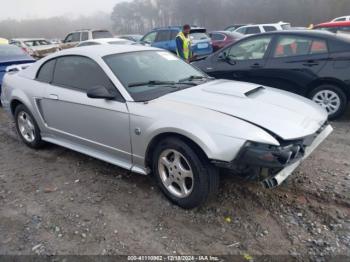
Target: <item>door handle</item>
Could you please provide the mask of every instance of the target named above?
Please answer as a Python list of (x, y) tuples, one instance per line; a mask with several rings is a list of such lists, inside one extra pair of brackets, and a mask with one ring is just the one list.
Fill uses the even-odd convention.
[(59, 99), (58, 96), (59, 95), (51, 94), (50, 93), (49, 98), (53, 100), (58, 100)]
[(254, 64), (250, 66), (251, 68), (256, 69), (262, 68), (262, 65), (258, 63), (254, 63)]
[(313, 60), (310, 60), (308, 61), (302, 65), (306, 66), (309, 66), (310, 67), (319, 65), (319, 63)]

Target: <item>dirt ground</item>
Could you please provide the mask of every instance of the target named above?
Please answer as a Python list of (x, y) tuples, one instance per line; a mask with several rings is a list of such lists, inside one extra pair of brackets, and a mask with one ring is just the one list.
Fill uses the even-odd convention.
[(328, 140), (298, 169), (285, 185), (273, 190), (263, 189), (260, 184), (243, 181), (223, 173), (219, 196), (203, 207), (190, 211), (183, 210), (169, 203), (156, 187), (151, 178), (133, 174), (106, 163), (58, 146), (50, 145), (39, 151), (30, 150), (19, 139), (14, 130), (14, 125), (0, 107), (0, 254), (86, 254), (125, 254), (129, 255), (182, 254), (214, 255), (243, 254), (252, 256), (265, 255), (290, 255), (296, 257), (305, 255), (320, 258), (330, 255), (350, 255), (350, 112), (342, 119), (333, 123), (335, 130)]

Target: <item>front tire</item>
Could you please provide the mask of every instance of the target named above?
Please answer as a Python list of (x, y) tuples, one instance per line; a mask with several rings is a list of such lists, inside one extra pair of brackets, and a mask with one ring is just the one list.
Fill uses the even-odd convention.
[(158, 185), (167, 198), (174, 203), (183, 208), (188, 209), (194, 208), (204, 203), (209, 197), (217, 192), (219, 183), (219, 174), (217, 169), (209, 163), (207, 158), (203, 154), (180, 139), (175, 137), (171, 137), (161, 141), (154, 150), (152, 167)]
[(37, 149), (41, 147), (44, 144), (41, 138), (41, 136), (39, 128), (33, 116), (30, 112), (25, 106), (21, 104), (16, 107), (15, 112), (15, 118), (16, 128), (19, 135), (24, 143), (31, 148)]
[(345, 112), (347, 104), (347, 97), (345, 93), (338, 87), (333, 85), (326, 84), (318, 87), (311, 91), (309, 98), (318, 104), (322, 107), (327, 110), (329, 117), (330, 120), (335, 119), (339, 117)]

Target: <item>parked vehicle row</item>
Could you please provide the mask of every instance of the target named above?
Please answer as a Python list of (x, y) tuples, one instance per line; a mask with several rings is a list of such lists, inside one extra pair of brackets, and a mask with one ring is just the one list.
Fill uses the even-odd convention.
[[(332, 127), (328, 125), (326, 111), (311, 101), (287, 92), (251, 83), (212, 79), (201, 71), (170, 53), (161, 49), (137, 45), (97, 45), (64, 50), (40, 60), (25, 70), (6, 74), (4, 80), (1, 101), (8, 114), (14, 118), (18, 133), (25, 144), (32, 148), (39, 148), (44, 141), (66, 147), (141, 174), (147, 175), (152, 172), (160, 188), (171, 201), (184, 208), (193, 208), (203, 203), (218, 190), (220, 167), (262, 182), (269, 189), (281, 184), (332, 132)], [(271, 49), (269, 42), (274, 43), (276, 35), (264, 35), (261, 39), (254, 35), (256, 43), (238, 41), (241, 48), (226, 54), (226, 62), (234, 64), (230, 54), (235, 59), (248, 55), (254, 59), (263, 57), (266, 51)], [(315, 46), (316, 52), (325, 53), (318, 39)], [(277, 56), (284, 58), (284, 49), (278, 49)], [(284, 46), (291, 43), (284, 39), (280, 44)]]
[[(146, 34), (140, 41), (141, 44), (147, 45), (160, 48), (165, 49), (173, 53), (176, 53), (176, 37), (181, 30), (181, 26), (175, 26), (173, 27), (162, 27), (153, 29), (152, 31)], [(212, 53), (213, 51), (212, 43), (210, 37), (206, 33), (206, 28), (192, 27), (190, 32), (191, 46), (191, 50), (193, 55), (199, 57), (208, 55)]]
[(65, 49), (74, 47), (78, 45), (79, 43), (84, 41), (97, 39), (106, 38), (113, 38), (113, 35), (107, 30), (106, 30), (84, 29), (82, 30), (78, 30), (70, 33), (65, 37), (60, 46), (61, 49)]
[(236, 32), (246, 35), (258, 34), (266, 32), (279, 31), (284, 30), (288, 30), (291, 28), (291, 24), (290, 23), (280, 22), (279, 23), (263, 24), (254, 24), (250, 25), (242, 26), (234, 30), (234, 32)]
[(56, 52), (60, 50), (59, 46), (57, 44), (53, 44), (47, 40), (43, 38), (18, 38), (14, 39), (10, 39), (9, 44), (15, 45), (21, 48), (22, 49), (31, 56), (37, 59), (43, 58), (44, 57), (52, 53)]

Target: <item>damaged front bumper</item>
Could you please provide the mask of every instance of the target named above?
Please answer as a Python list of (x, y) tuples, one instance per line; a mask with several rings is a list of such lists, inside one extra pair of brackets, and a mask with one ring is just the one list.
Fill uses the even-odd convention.
[(301, 163), (305, 159), (332, 133), (333, 129), (330, 125), (326, 124), (317, 132), (313, 135), (299, 140), (288, 142), (278, 147), (248, 142), (243, 148), (234, 161), (227, 163), (214, 162), (215, 165), (233, 170), (239, 173), (255, 173), (254, 178), (259, 176), (259, 179), (266, 188), (273, 188), (278, 186), (290, 176), (293, 172)]
[(288, 178), (301, 163), (304, 159), (308, 158), (313, 151), (332, 133), (333, 129), (330, 125), (328, 125), (317, 135), (315, 139), (309, 147), (308, 145), (305, 149), (305, 153), (303, 157), (299, 160), (283, 169), (273, 177), (267, 178), (263, 181), (264, 186), (268, 188), (273, 188), (280, 185), (280, 184)]

